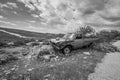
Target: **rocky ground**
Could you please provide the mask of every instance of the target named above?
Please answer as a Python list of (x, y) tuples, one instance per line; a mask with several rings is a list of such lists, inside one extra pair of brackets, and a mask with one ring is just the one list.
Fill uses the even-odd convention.
[[(105, 51), (94, 49), (89, 48), (85, 48), (73, 51), (72, 53), (67, 55), (63, 55), (62, 53), (55, 52), (53, 51), (51, 46), (43, 45), (45, 46), (38, 46), (32, 47), (26, 46), (22, 47), (8, 48), (0, 49), (0, 58), (2, 62), (1, 61), (0, 68), (0, 80), (87, 80), (89, 74), (93, 73), (97, 63), (100, 63), (102, 58), (103, 58), (106, 53)], [(44, 54), (40, 54), (43, 52), (41, 52), (42, 50), (46, 51)], [(51, 53), (47, 53), (47, 50), (51, 51), (49, 52)], [(8, 53), (11, 57), (9, 59)]]

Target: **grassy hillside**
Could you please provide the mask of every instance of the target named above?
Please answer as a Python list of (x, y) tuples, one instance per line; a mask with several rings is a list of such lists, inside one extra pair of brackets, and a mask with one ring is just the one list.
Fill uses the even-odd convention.
[(12, 42), (19, 40), (25, 40), (23, 38), (17, 37), (13, 35), (11, 35), (7, 33), (0, 31), (0, 42), (4, 42), (5, 40), (5, 42), (10, 41), (14, 41)]
[(22, 30), (13, 29), (3, 28), (0, 27), (0, 29), (5, 30), (10, 32), (19, 34), (23, 36), (32, 37), (38, 37), (42, 38), (40, 37), (45, 38), (49, 38), (53, 37), (62, 36), (62, 34), (57, 34), (45, 33), (41, 33), (28, 31)]
[[(51, 38), (60, 37), (64, 35), (62, 34), (57, 34), (45, 33), (41, 33), (33, 32), (22, 30), (14, 29), (4, 28), (0, 27), (0, 30), (4, 30), (12, 33), (19, 34), (22, 36), (31, 37), (31, 38), (40, 39), (47, 39)], [(2, 41), (6, 40), (13, 41), (19, 40), (23, 40), (23, 38), (17, 37), (13, 35), (8, 34), (4, 32), (0, 31), (0, 42), (2, 39)]]

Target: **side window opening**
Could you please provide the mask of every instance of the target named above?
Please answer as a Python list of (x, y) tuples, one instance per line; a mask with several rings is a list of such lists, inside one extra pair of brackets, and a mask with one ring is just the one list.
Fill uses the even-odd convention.
[(82, 35), (80, 34), (76, 36), (76, 39), (82, 39)]

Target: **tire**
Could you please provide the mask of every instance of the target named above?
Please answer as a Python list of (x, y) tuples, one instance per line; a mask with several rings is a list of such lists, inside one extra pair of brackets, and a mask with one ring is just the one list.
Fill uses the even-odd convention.
[(93, 42), (88, 46), (91, 48), (92, 48), (97, 44)]
[(63, 54), (67, 54), (71, 53), (72, 49), (72, 47), (71, 46), (67, 46), (63, 48), (62, 51)]
[(94, 43), (90, 43), (87, 47), (91, 47), (93, 44)]

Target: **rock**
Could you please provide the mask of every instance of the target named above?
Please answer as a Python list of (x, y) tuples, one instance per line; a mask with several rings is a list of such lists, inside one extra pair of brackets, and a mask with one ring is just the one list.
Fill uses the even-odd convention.
[(25, 56), (29, 54), (29, 52), (26, 52), (22, 53), (23, 56)]
[(44, 55), (43, 58), (47, 60), (50, 60), (50, 55)]
[(30, 54), (27, 58), (29, 59), (33, 57), (31, 56)]
[(83, 59), (87, 59), (87, 57), (83, 57)]
[(54, 65), (50, 65), (50, 67), (54, 67)]
[(45, 77), (50, 77), (50, 74), (48, 74), (43, 77), (47, 78)]
[(28, 69), (28, 71), (31, 71), (35, 68), (30, 68), (32, 69)]
[(83, 54), (87, 55), (91, 55), (90, 54), (89, 52), (83, 52)]
[(12, 73), (10, 72), (12, 71), (9, 70), (5, 71), (5, 73), (6, 75)]
[(12, 71), (16, 69), (14, 68), (11, 69)]
[(4, 80), (8, 80), (6, 79), (1, 79)]

